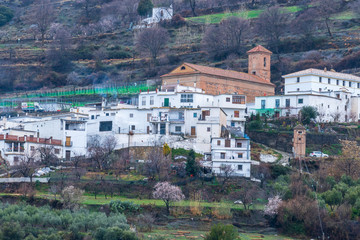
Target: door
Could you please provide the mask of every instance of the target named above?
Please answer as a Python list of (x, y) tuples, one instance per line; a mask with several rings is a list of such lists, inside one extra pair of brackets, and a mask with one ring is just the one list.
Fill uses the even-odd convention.
[(169, 98), (164, 98), (164, 107), (169, 107)]
[(70, 136), (66, 136), (66, 140), (65, 145), (66, 146), (70, 147), (71, 145), (71, 137)]
[(196, 136), (196, 128), (197, 127), (193, 126), (191, 128), (191, 136)]
[(67, 161), (70, 161), (71, 159), (71, 151), (70, 150), (66, 150), (66, 156), (65, 157)]
[(150, 132), (150, 126), (147, 126), (147, 134), (151, 133)]

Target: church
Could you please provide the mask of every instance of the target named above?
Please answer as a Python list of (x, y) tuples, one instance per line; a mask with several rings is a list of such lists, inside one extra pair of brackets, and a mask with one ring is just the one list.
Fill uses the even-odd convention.
[(255, 102), (255, 97), (260, 96), (270, 96), (274, 95), (275, 89), (275, 85), (270, 81), (271, 77), (271, 58), (272, 52), (259, 45), (247, 52), (248, 56), (248, 73), (234, 71), (188, 63), (184, 63), (169, 73), (162, 76), (162, 89), (172, 90), (178, 85), (200, 88), (207, 94), (217, 95), (222, 94), (236, 94), (245, 95), (249, 104)]

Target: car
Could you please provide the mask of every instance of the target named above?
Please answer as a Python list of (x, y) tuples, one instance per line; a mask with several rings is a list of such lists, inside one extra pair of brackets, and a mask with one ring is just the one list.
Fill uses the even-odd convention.
[(330, 156), (327, 154), (325, 154), (320, 151), (314, 151), (308, 156), (313, 157), (319, 157), (322, 158), (320, 157), (326, 158)]

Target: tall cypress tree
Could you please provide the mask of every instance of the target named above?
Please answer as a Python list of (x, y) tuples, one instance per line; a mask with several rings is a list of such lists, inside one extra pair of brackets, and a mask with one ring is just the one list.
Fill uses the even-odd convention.
[(145, 17), (151, 14), (152, 12), (153, 6), (154, 8), (152, 1), (150, 0), (140, 0), (139, 4), (138, 5), (137, 11), (139, 15), (144, 17), (145, 15)]

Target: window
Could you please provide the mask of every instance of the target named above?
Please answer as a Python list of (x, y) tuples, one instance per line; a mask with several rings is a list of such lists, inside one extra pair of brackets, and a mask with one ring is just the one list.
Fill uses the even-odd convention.
[(178, 119), (180, 120), (184, 120), (184, 112), (178, 112)]
[(235, 127), (235, 122), (231, 121), (231, 127)]
[(197, 113), (193, 113), (193, 117), (196, 118), (197, 118)]
[(275, 99), (275, 108), (279, 108), (280, 106), (280, 99)]
[(232, 103), (235, 104), (245, 104), (245, 96), (236, 96), (238, 95), (232, 97)]
[(221, 153), (220, 156), (221, 159), (225, 159), (225, 153)]
[(207, 132), (210, 132), (211, 130), (211, 128), (209, 127), (207, 127)]
[(193, 102), (193, 94), (181, 94), (181, 102)]
[(360, 88), (360, 83), (357, 83), (357, 88)]
[(336, 85), (339, 85), (339, 80), (336, 80)]
[(266, 105), (266, 100), (261, 100), (261, 109), (265, 109)]
[(301, 138), (298, 138), (299, 141), (301, 141)]
[(186, 68), (187, 67), (183, 66), (182, 65), (181, 70), (185, 70)]
[(297, 82), (300, 82), (300, 77), (297, 77)]
[(237, 148), (241, 148), (242, 147), (242, 143), (241, 142), (237, 142)]
[(239, 111), (234, 111), (234, 116), (235, 118), (239, 118)]
[(217, 145), (220, 146), (221, 145), (221, 141), (219, 140), (217, 140)]
[(298, 100), (298, 104), (303, 104), (303, 99), (301, 98), (299, 99)]
[(142, 104), (143, 106), (146, 105), (146, 97), (142, 97)]
[(226, 102), (230, 102), (230, 97), (227, 97), (226, 100)]
[(109, 116), (109, 113), (106, 113), (106, 116)]
[(290, 99), (286, 99), (286, 107), (290, 107)]
[(104, 122), (100, 122), (99, 129), (100, 132), (105, 131), (112, 131), (112, 121), (102, 121)]
[(30, 150), (33, 151), (35, 151), (35, 147), (34, 146), (30, 146)]
[(111, 113), (111, 116), (115, 116), (115, 113)]
[(230, 147), (231, 141), (230, 139), (226, 139), (225, 142), (225, 147)]
[(336, 96), (339, 100), (340, 98), (340, 94), (336, 94)]
[(150, 113), (148, 113), (147, 116), (147, 121), (150, 122), (152, 114)]
[(297, 91), (300, 91), (300, 88), (297, 88)]
[(130, 113), (129, 116), (131, 118), (133, 118), (134, 114), (133, 116), (133, 113)]
[(238, 153), (238, 158), (243, 158), (243, 153)]
[(175, 132), (181, 132), (181, 126), (175, 126)]
[(332, 79), (328, 78), (328, 84), (331, 84), (331, 80)]
[(321, 84), (322, 81), (322, 77), (319, 77), (319, 81)]
[(328, 108), (330, 108), (330, 105), (328, 105)]
[(131, 129), (133, 132), (136, 128), (135, 127), (135, 125), (131, 125)]
[(347, 106), (345, 106), (345, 111), (347, 111)]
[(352, 87), (352, 82), (349, 81), (349, 87)]
[(56, 148), (55, 149), (55, 154), (60, 154), (60, 149)]
[(154, 105), (154, 96), (150, 96), (150, 105)]
[(319, 92), (323, 91), (322, 90), (322, 88), (319, 88)]
[(65, 157), (67, 161), (68, 159), (68, 162), (71, 158), (71, 151), (70, 150), (66, 150), (66, 156)]
[(238, 165), (238, 170), (241, 171), (243, 170), (243, 165)]
[(93, 115), (91, 115), (91, 119), (95, 119), (95, 116)]
[(347, 85), (346, 84), (346, 81), (343, 81), (343, 86)]
[(266, 67), (266, 57), (264, 57), (264, 67)]

